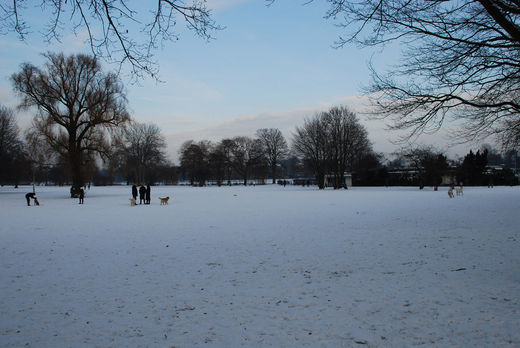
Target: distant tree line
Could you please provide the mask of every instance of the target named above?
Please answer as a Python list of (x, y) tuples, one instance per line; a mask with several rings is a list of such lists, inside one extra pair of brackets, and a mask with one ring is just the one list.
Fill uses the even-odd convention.
[(328, 185), (336, 189), (346, 187), (346, 175), (351, 173), (353, 185), (412, 185), (437, 187), (444, 184), (462, 183), (469, 185), (516, 184), (516, 152), (510, 151), (502, 156), (488, 146), (475, 153), (471, 152), (458, 162), (448, 160), (443, 153), (431, 147), (421, 146), (400, 151), (394, 160), (383, 164), (383, 155), (375, 153), (368, 138), (368, 133), (355, 114), (345, 106), (336, 106), (304, 120), (302, 126), (297, 126), (288, 144), (281, 131), (275, 128), (258, 129), (254, 137), (238, 136), (216, 142), (191, 140), (184, 143), (179, 151), (180, 167), (176, 168), (165, 159), (166, 141), (155, 124), (142, 124), (132, 120), (126, 109), (126, 99), (122, 83), (114, 73), (103, 72), (95, 57), (80, 54), (68, 56), (61, 54), (46, 53), (47, 63), (41, 68), (25, 62), (19, 72), (12, 75), (11, 80), (15, 91), (21, 96), (21, 108), (34, 107), (37, 112), (29, 129), (21, 136), (12, 110), (0, 105), (0, 184), (39, 182), (58, 184), (72, 184), (71, 195), (88, 182), (96, 184), (111, 184), (115, 182), (140, 183), (175, 183), (181, 180), (192, 185), (204, 186), (210, 182), (220, 185), (239, 181), (245, 185), (252, 182), (265, 183), (269, 178), (273, 184), (279, 179), (296, 178), (317, 184), (321, 189)]
[(231, 184), (232, 180), (239, 180), (246, 186), (250, 180), (257, 180), (264, 183), (270, 175), (273, 184), (279, 175), (283, 176), (281, 168), (289, 152), (287, 143), (280, 130), (272, 128), (257, 129), (255, 138), (240, 136), (222, 140), (216, 143), (204, 140), (196, 142), (192, 140), (184, 142), (179, 151), (180, 159), (180, 174), (182, 179), (189, 181), (191, 185), (204, 186), (208, 180), (214, 181), (217, 185)]
[(384, 156), (373, 151), (366, 129), (362, 126), (354, 113), (344, 106), (338, 106), (317, 114), (304, 121), (303, 125), (296, 127), (289, 147), (280, 131), (276, 129), (258, 129), (255, 138), (241, 136), (222, 140), (216, 143), (205, 140), (199, 141), (190, 140), (184, 143), (179, 152), (180, 158), (179, 178), (192, 185), (204, 186), (210, 182), (220, 185), (238, 181), (245, 185), (249, 182), (264, 183), (268, 180), (274, 182), (278, 179), (295, 179), (299, 182), (311, 182), (323, 189), (327, 183), (335, 189), (344, 187), (344, 174), (352, 174), (352, 184), (358, 186), (417, 186), (421, 188), (430, 186), (436, 189), (441, 185), (514, 185), (518, 183), (516, 175), (516, 151), (507, 151), (502, 155), (487, 145), (475, 153), (471, 150), (463, 159), (451, 160), (441, 151), (429, 146), (419, 146), (403, 149), (393, 154), (394, 160), (386, 160)]
[[(254, 137), (238, 136), (216, 142), (191, 140), (184, 143), (179, 150), (180, 166), (175, 166), (167, 161), (165, 153), (166, 141), (155, 124), (144, 124), (131, 120), (114, 132), (109, 156), (103, 161), (99, 160), (84, 161), (81, 170), (85, 181), (98, 185), (110, 185), (116, 183), (153, 183), (176, 184), (180, 181), (194, 186), (217, 185), (273, 183), (295, 178), (299, 182), (312, 182), (321, 188), (325, 188), (325, 177), (329, 176), (329, 185), (336, 189), (343, 187), (345, 173), (351, 174), (354, 186), (431, 186), (435, 188), (441, 185), (518, 185), (517, 170), (517, 151), (508, 151), (502, 154), (487, 145), (475, 152), (471, 151), (463, 158), (453, 161), (440, 151), (430, 146), (419, 146), (400, 150), (392, 155), (392, 160), (385, 159), (383, 155), (374, 152), (368, 138), (368, 132), (359, 122), (355, 114), (341, 105), (315, 115), (296, 128), (289, 146), (280, 130), (273, 128), (258, 129)], [(48, 147), (30, 130), (25, 133), (25, 138), (21, 135), (12, 111), (5, 107), (0, 107), (0, 157), (3, 164), (0, 170), (1, 184), (42, 183), (60, 185), (67, 185), (73, 182), (71, 172), (65, 158)]]
[(500, 185), (518, 185), (518, 152), (514, 150), (506, 151), (502, 154), (495, 150), (490, 145), (485, 145), (475, 152), (472, 150), (462, 158), (457, 160), (450, 160), (440, 151), (430, 146), (420, 146), (400, 151), (393, 155), (397, 157), (385, 164), (387, 174), (386, 185), (397, 186), (418, 186), (422, 188), (429, 185), (435, 188), (441, 185), (487, 186)]
[[(172, 184), (177, 183), (177, 168), (166, 160), (165, 151), (166, 143), (157, 126), (152, 124), (143, 124), (133, 121), (120, 128), (114, 136), (109, 152), (104, 160), (94, 157), (81, 163), (80, 168), (82, 180), (81, 186), (91, 183), (98, 185), (110, 185), (121, 182), (130, 183), (159, 183)], [(34, 129), (29, 129), (25, 134), (21, 134), (15, 120), (13, 112), (6, 107), (0, 106), (0, 157), (2, 165), (0, 169), (0, 185), (13, 185), (34, 183), (60, 185), (72, 185), (74, 181), (67, 158), (54, 151), (33, 133)]]
[(297, 127), (290, 147), (279, 129), (273, 128), (258, 129), (255, 137), (239, 136), (222, 140), (216, 143), (205, 140), (199, 141), (190, 140), (184, 143), (179, 151), (180, 159), (180, 178), (194, 185), (204, 186), (209, 180), (218, 185), (227, 184), (238, 181), (245, 185), (252, 182), (265, 183), (268, 179), (274, 184), (278, 179), (297, 178), (304, 178), (315, 183), (321, 188), (325, 187), (326, 177), (330, 177), (331, 186), (335, 188), (344, 187), (346, 173), (355, 170), (366, 173), (380, 170), (380, 156), (373, 152), (366, 129), (359, 123), (356, 115), (343, 105), (324, 112), (317, 113), (313, 118), (305, 120), (303, 126)]

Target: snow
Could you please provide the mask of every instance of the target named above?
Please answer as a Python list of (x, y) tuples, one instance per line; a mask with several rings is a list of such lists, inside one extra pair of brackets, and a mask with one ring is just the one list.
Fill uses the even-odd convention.
[[(36, 187), (40, 206), (26, 206), (24, 194), (31, 188), (0, 187), (0, 347), (239, 347), (263, 346), (286, 347), (391, 347), (421, 345), (432, 346), (520, 346), (520, 228), (518, 222), (520, 203), (520, 187), (464, 188), (464, 195), (449, 199), (446, 187), (439, 190), (410, 188), (354, 188), (339, 191), (287, 186), (268, 185), (252, 187), (212, 187), (196, 188), (177, 186), (152, 187), (152, 204), (130, 207), (131, 186), (93, 187), (86, 192), (85, 205), (67, 197), (68, 187)], [(171, 196), (169, 205), (159, 205), (158, 196)]]

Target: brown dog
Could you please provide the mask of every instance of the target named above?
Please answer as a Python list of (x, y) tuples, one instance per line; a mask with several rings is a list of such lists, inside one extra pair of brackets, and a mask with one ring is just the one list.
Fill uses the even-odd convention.
[(164, 197), (164, 198), (159, 197), (160, 201), (160, 205), (167, 205), (169, 200), (169, 195), (168, 197)]

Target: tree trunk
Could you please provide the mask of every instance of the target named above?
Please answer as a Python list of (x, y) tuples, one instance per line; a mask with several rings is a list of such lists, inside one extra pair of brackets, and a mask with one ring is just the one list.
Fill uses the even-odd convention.
[(84, 184), (82, 168), (82, 155), (80, 152), (76, 151), (70, 151), (69, 154), (69, 163), (71, 174), (72, 182), (74, 187), (80, 187)]
[(71, 198), (75, 198), (79, 193), (80, 188), (82, 187), (84, 183), (83, 179), (82, 166), (82, 157), (80, 152), (74, 151), (69, 151), (69, 164), (71, 177), (72, 179)]
[(325, 177), (324, 173), (323, 173), (319, 171), (316, 174), (317, 186), (318, 184), (319, 189), (324, 189), (325, 187), (324, 181)]

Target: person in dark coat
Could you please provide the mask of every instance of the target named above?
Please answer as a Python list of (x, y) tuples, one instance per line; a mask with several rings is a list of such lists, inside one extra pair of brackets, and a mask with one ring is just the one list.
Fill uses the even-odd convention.
[(151, 198), (151, 188), (149, 183), (146, 188), (146, 191), (145, 204), (150, 204)]
[(135, 200), (137, 199), (138, 193), (137, 187), (136, 184), (133, 184), (132, 189), (132, 196), (134, 199)]
[(84, 202), (84, 200), (85, 192), (83, 188), (81, 188), (79, 192), (79, 204), (83, 204)]
[(139, 189), (140, 203), (141, 204), (144, 202), (142, 201), (146, 202), (145, 199), (146, 191), (146, 187), (145, 189), (144, 185), (141, 185)]
[(25, 195), (25, 197), (27, 201), (27, 205), (30, 206), (30, 200), (31, 198), (36, 199), (35, 193), (31, 192)]

